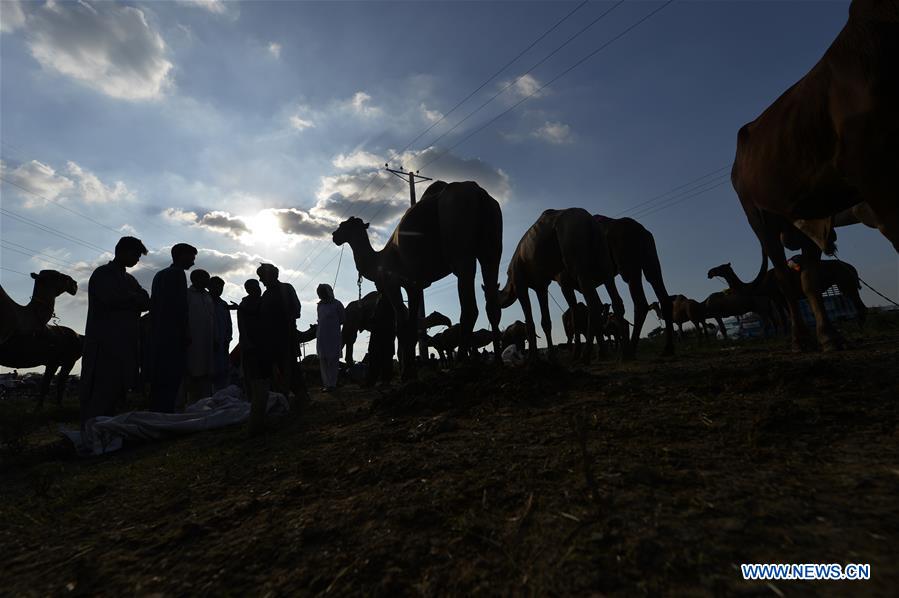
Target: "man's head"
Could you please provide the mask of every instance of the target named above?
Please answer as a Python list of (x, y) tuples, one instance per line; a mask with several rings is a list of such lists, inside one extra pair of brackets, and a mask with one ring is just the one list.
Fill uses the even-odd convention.
[(262, 263), (257, 269), (256, 273), (262, 283), (267, 287), (278, 281), (279, 272), (278, 268), (271, 264), (266, 263)]
[(178, 243), (173, 246), (171, 250), (172, 261), (175, 266), (184, 270), (190, 269), (194, 264), (198, 250), (194, 247), (185, 243)]
[(210, 277), (209, 273), (206, 271), (201, 269), (197, 269), (192, 271), (190, 275), (190, 279), (193, 286), (197, 288), (206, 289), (209, 287)]
[(148, 251), (140, 239), (130, 236), (125, 236), (120, 239), (115, 247), (115, 261), (127, 268), (135, 266), (142, 255), (147, 255)]
[(244, 283), (244, 287), (248, 295), (252, 297), (257, 297), (261, 296), (261, 288), (258, 280), (254, 279), (249, 279)]
[(209, 279), (208, 288), (212, 296), (218, 298), (222, 295), (224, 287), (224, 280), (218, 276), (214, 276)]
[(331, 286), (327, 284), (320, 284), (317, 288), (317, 294), (322, 301), (327, 303), (334, 299), (334, 295), (333, 290)]

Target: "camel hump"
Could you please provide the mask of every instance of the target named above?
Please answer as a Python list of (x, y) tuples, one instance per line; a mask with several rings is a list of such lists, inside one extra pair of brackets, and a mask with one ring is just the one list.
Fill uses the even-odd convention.
[(435, 195), (441, 193), (445, 190), (448, 185), (445, 181), (440, 180), (436, 180), (427, 187), (422, 195), (422, 199), (430, 195)]

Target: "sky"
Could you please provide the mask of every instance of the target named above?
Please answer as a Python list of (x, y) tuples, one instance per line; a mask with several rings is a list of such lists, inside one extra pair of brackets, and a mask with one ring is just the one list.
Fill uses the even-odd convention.
[[(810, 1), (444, 2), (229, 2), (210, 0), (151, 2), (0, 2), (0, 258), (2, 287), (21, 304), (31, 297), (30, 272), (52, 268), (72, 275), (81, 285), (77, 296), (63, 295), (57, 303), (58, 322), (83, 333), (87, 306), (87, 282), (92, 269), (108, 260), (119, 236), (138, 235), (151, 251), (132, 272), (147, 289), (154, 273), (169, 264), (169, 247), (183, 241), (201, 248), (196, 265), (226, 279), (226, 298), (238, 301), (261, 260), (277, 264), (303, 302), (302, 329), (314, 321), (316, 284), (336, 282), (336, 294), (345, 304), (358, 296), (351, 250), (335, 247), (329, 237), (342, 219), (354, 215), (370, 222), (374, 246), (379, 249), (408, 205), (408, 185), (382, 169), (385, 163), (447, 181), (475, 180), (502, 204), (504, 227), (500, 283), (517, 241), (544, 209), (578, 206), (607, 216), (633, 216), (654, 233), (668, 290), (701, 300), (727, 285), (706, 278), (707, 269), (728, 261), (745, 280), (757, 273), (761, 252), (728, 179), (737, 133), (815, 64), (847, 20), (848, 1)], [(858, 226), (838, 230), (839, 257), (854, 264), (866, 281), (889, 296), (899, 296), (899, 260), (886, 240), (873, 230)], [(459, 319), (454, 280), (447, 278), (426, 291), (426, 307)], [(551, 302), (555, 340), (563, 340), (560, 309)], [(503, 312), (502, 327), (523, 316), (517, 305)], [(865, 288), (862, 296), (870, 306), (884, 303)], [(478, 327), (488, 326), (481, 296)], [(650, 314), (644, 333), (658, 324)], [(364, 334), (356, 354), (366, 350)], [(374, 288), (364, 280), (362, 294)]]

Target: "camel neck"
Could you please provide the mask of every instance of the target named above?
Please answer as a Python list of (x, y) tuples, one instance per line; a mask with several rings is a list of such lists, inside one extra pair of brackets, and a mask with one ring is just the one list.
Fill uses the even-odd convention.
[(34, 296), (27, 306), (37, 317), (41, 321), (48, 322), (54, 314), (55, 306), (55, 298), (46, 298), (38, 296)]
[(732, 269), (727, 269), (724, 273), (724, 277), (730, 287), (735, 290), (739, 290), (743, 289), (749, 285), (739, 279), (736, 274)]
[(378, 270), (378, 261), (379, 253), (374, 250), (370, 242), (367, 233), (363, 238), (350, 243), (353, 254), (354, 262), (359, 273), (367, 279), (374, 281)]

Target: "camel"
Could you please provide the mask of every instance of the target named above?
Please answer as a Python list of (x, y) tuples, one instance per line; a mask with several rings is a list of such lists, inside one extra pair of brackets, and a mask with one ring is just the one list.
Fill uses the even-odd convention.
[[(494, 349), (499, 361), (499, 328), (500, 310), (497, 299), (499, 263), (502, 251), (502, 216), (499, 203), (475, 182), (448, 183), (437, 181), (428, 187), (420, 200), (406, 211), (384, 248), (377, 252), (372, 248), (367, 231), (369, 225), (355, 216), (343, 221), (331, 237), (337, 246), (349, 243), (353, 251), (355, 264), (361, 275), (375, 283), (378, 290), (386, 296), (395, 312), (404, 380), (415, 376), (414, 346), (416, 339), (418, 313), (424, 288), (450, 274), (456, 275), (461, 312), (460, 321), (460, 345), (467, 349), (478, 313), (475, 292), (476, 265), (480, 264), (488, 319), (494, 335)], [(408, 308), (404, 305), (401, 290), (405, 289), (409, 302)]]
[(472, 334), (470, 347), (473, 351), (477, 351), (493, 343), (493, 332), (487, 329), (483, 328), (473, 332)]
[(502, 341), (502, 350), (513, 344), (517, 346), (520, 351), (524, 349), (527, 336), (527, 325), (518, 319), (503, 330), (501, 339)]
[[(633, 329), (628, 350), (631, 355), (635, 355), (636, 349), (648, 311), (648, 304), (643, 287), (643, 277), (649, 283), (655, 293), (663, 314), (669, 314), (672, 308), (668, 293), (664, 285), (660, 263), (653, 235), (641, 224), (630, 218), (610, 218), (599, 215), (593, 215), (604, 231), (615, 272), (628, 286), (633, 305), (634, 313)], [(673, 335), (673, 328), (670, 317), (667, 317), (665, 330), (666, 338), (663, 354), (670, 355), (674, 354)], [(616, 312), (622, 320), (623, 313)]]
[[(801, 286), (816, 319), (816, 338), (824, 352), (842, 348), (843, 340), (829, 321), (820, 293), (820, 259), (822, 251), (831, 256), (835, 250), (834, 216), (865, 202), (881, 232), (899, 253), (899, 203), (895, 199), (895, 173), (899, 171), (899, 117), (895, 108), (899, 103), (899, 85), (895, 84), (899, 66), (899, 7), (895, 0), (854, 0), (850, 6), (848, 21), (816, 65), (806, 75), (774, 101), (758, 118), (740, 128), (731, 178), (748, 221), (759, 240), (766, 259), (770, 257), (791, 315), (793, 351), (802, 351), (807, 334), (798, 305), (799, 295), (792, 286), (784, 248), (801, 250), (804, 266), (800, 276)], [(753, 285), (764, 277), (767, 269), (765, 261)]]
[[(679, 338), (684, 339), (683, 324), (687, 322), (692, 323), (697, 332), (699, 339), (707, 337), (707, 330), (710, 325), (706, 324), (706, 319), (709, 318), (705, 302), (699, 302), (679, 294), (670, 296), (672, 304), (672, 323), (677, 325)], [(660, 320), (664, 320), (663, 314), (658, 303), (654, 302), (649, 307), (657, 316)], [(720, 318), (715, 318), (720, 329), (724, 330), (723, 323)]]
[(428, 346), (433, 347), (438, 353), (440, 362), (444, 364), (449, 365), (453, 362), (454, 352), (459, 346), (460, 331), (461, 327), (460, 324), (454, 324), (443, 331), (428, 337)]
[(45, 365), (45, 369), (40, 386), (37, 409), (41, 409), (48, 394), (53, 376), (58, 369), (56, 400), (58, 406), (63, 400), (69, 375), (76, 362), (81, 358), (83, 347), (83, 336), (68, 327), (51, 325), (43, 327), (35, 332), (15, 334), (0, 346), (0, 365), (12, 368), (30, 368)]
[[(588, 322), (588, 308), (584, 303), (578, 302), (573, 313), (570, 307), (563, 312), (562, 319), (566, 337), (566, 342), (569, 347), (574, 343), (573, 356), (579, 356), (581, 352), (581, 334), (586, 338), (589, 333)], [(609, 311), (610, 305), (602, 304), (601, 314), (602, 320), (599, 325), (598, 333), (594, 334), (595, 341), (599, 346), (601, 351), (605, 351), (605, 337), (607, 333), (617, 335), (619, 327), (617, 322), (610, 323)]]
[[(554, 351), (551, 334), (551, 322), (548, 305), (549, 284), (554, 280), (558, 283), (570, 309), (576, 305), (575, 289), (584, 294), (588, 308), (588, 330), (594, 330), (601, 320), (601, 303), (595, 288), (601, 284), (606, 286), (613, 298), (613, 304), (623, 317), (623, 302), (614, 290), (614, 272), (604, 234), (599, 225), (587, 211), (579, 208), (545, 210), (533, 225), (523, 235), (509, 263), (506, 286), (499, 293), (500, 306), (505, 309), (518, 300), (524, 313), (528, 334), (529, 359), (538, 360), (535, 328), (528, 289), (535, 289), (541, 313), (541, 325), (546, 337), (551, 359)], [(588, 335), (586, 351), (583, 356), (585, 362), (591, 359), (593, 335)]]
[(27, 305), (23, 306), (14, 301), (0, 285), (0, 345), (4, 344), (12, 335), (38, 332), (49, 322), (54, 313), (56, 298), (65, 292), (74, 296), (77, 291), (77, 282), (69, 276), (53, 270), (43, 270), (36, 274), (31, 272), (31, 277), (34, 281), (33, 292), (31, 300)]
[(354, 364), (353, 347), (359, 333), (364, 330), (371, 331), (371, 321), (374, 316), (380, 294), (377, 290), (368, 293), (360, 299), (349, 302), (345, 308), (345, 320), (341, 329), (342, 344), (345, 348), (345, 363)]
[[(820, 272), (818, 293), (822, 293), (832, 286), (837, 286), (841, 293), (852, 302), (856, 310), (859, 327), (863, 327), (867, 314), (867, 308), (860, 296), (859, 291), (861, 287), (857, 271), (851, 264), (838, 260), (822, 260), (819, 265)], [(729, 262), (708, 270), (708, 278), (721, 277), (726, 281), (733, 292), (742, 295), (748, 295), (754, 293), (769, 297), (778, 308), (785, 302), (780, 290), (775, 269), (768, 270), (757, 287), (753, 289), (751, 284), (743, 282), (735, 273)], [(801, 275), (791, 269), (790, 282), (794, 290), (801, 287)]]
[(768, 296), (732, 293), (718, 292), (711, 294), (703, 303), (706, 317), (715, 319), (724, 338), (728, 338), (722, 319), (726, 317), (740, 317), (747, 313), (754, 313), (760, 318), (764, 330), (773, 325), (772, 312), (772, 301)]
[(431, 328), (439, 326), (444, 326), (448, 327), (452, 325), (451, 321), (448, 317), (437, 311), (433, 311), (429, 315), (425, 317), (423, 325), (425, 332)]

